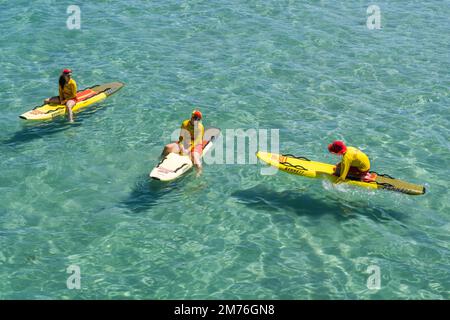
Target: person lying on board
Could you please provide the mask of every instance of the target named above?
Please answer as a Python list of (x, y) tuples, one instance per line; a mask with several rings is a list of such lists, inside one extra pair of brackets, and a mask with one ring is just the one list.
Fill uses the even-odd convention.
[(61, 74), (59, 80), (59, 96), (52, 97), (44, 100), (44, 104), (56, 104), (65, 105), (67, 109), (68, 113), (69, 121), (73, 123), (73, 113), (72, 109), (77, 102), (76, 98), (77, 92), (77, 85), (74, 79), (71, 78), (73, 72), (69, 69), (64, 69)]
[(334, 175), (339, 176), (334, 183), (339, 183), (344, 181), (347, 178), (354, 180), (358, 180), (365, 181), (366, 179), (370, 179), (368, 175), (370, 168), (370, 162), (368, 156), (358, 149), (354, 147), (348, 146), (348, 147), (341, 141), (335, 141), (328, 145), (329, 152), (337, 155), (342, 156), (342, 161), (336, 165), (335, 171)]
[(191, 118), (183, 121), (181, 126), (180, 135), (178, 142), (174, 142), (169, 144), (165, 146), (161, 156), (164, 157), (170, 153), (178, 153), (181, 155), (190, 155), (192, 161), (197, 170), (197, 175), (200, 175), (202, 171), (201, 157), (203, 150), (203, 139), (205, 130), (203, 124), (201, 123), (202, 117), (202, 113), (198, 110), (194, 110), (191, 115)]

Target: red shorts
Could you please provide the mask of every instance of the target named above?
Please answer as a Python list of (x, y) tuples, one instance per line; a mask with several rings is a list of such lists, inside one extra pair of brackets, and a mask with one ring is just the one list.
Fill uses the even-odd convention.
[(203, 145), (201, 144), (196, 145), (195, 147), (191, 147), (191, 152), (194, 153), (194, 152), (199, 154), (200, 155), (202, 154), (203, 150)]
[[(347, 176), (347, 178), (357, 178), (359, 179), (365, 177), (369, 170), (365, 171), (358, 170), (360, 169), (356, 167), (350, 167)], [(340, 176), (340, 173), (341, 163), (340, 163), (336, 165), (336, 166), (334, 175), (339, 176)]]

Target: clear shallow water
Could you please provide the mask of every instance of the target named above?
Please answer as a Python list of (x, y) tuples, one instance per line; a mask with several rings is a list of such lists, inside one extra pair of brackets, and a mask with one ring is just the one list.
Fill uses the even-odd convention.
[[(80, 3), (82, 24), (78, 32), (65, 28), (67, 4), (53, 1), (0, 1), (1, 48), (0, 111), (0, 298), (87, 299), (122, 298), (155, 299), (259, 298), (264, 299), (375, 299), (448, 298), (450, 289), (449, 260), (450, 205), (447, 178), (450, 173), (449, 52), (449, 1), (433, 1), (426, 3), (380, 2), (383, 30), (366, 29), (366, 2), (245, 1), (216, 1), (213, 7), (208, 1), (103, 1)], [(428, 186), (426, 196), (410, 197), (400, 194), (333, 187), (328, 184), (281, 173), (274, 176), (260, 176), (260, 165), (206, 165), (203, 176), (197, 180), (192, 173), (177, 182), (162, 185), (146, 179), (169, 135), (196, 105), (203, 109), (206, 125), (223, 128), (257, 128), (280, 129), (281, 151), (328, 162), (337, 161), (326, 153), (326, 145), (337, 137), (365, 150), (371, 156), (373, 169)], [(63, 120), (29, 126), (16, 117), (54, 93), (60, 68), (71, 67), (80, 88), (111, 81), (123, 81), (127, 87), (92, 110), (79, 114), (73, 126)], [(67, 267), (72, 264), (81, 266), (81, 290), (66, 289)], [(374, 291), (367, 289), (367, 267), (375, 264), (381, 269), (381, 290)]]

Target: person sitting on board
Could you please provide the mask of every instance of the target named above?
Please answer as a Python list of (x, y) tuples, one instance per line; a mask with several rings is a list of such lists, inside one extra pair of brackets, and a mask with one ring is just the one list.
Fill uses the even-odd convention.
[(181, 127), (180, 134), (178, 142), (171, 143), (166, 145), (161, 156), (164, 157), (170, 153), (178, 153), (182, 155), (190, 155), (192, 161), (194, 165), (197, 169), (198, 174), (201, 174), (202, 168), (201, 160), (201, 156), (203, 151), (203, 138), (205, 130), (203, 124), (201, 123), (202, 117), (202, 113), (198, 110), (194, 110), (191, 115), (191, 118), (183, 121)]
[(71, 78), (73, 72), (69, 69), (64, 69), (61, 74), (59, 80), (59, 96), (49, 98), (44, 100), (44, 104), (56, 104), (65, 105), (67, 109), (70, 122), (73, 122), (73, 113), (72, 109), (77, 102), (76, 98), (77, 92), (77, 85), (74, 79)]
[(342, 161), (336, 165), (335, 171), (334, 175), (339, 176), (334, 183), (338, 183), (342, 182), (347, 178), (354, 180), (359, 180), (363, 181), (369, 177), (366, 177), (369, 172), (370, 168), (370, 162), (368, 156), (358, 149), (354, 147), (348, 146), (348, 147), (341, 141), (335, 141), (327, 146), (330, 153), (336, 154), (342, 156)]

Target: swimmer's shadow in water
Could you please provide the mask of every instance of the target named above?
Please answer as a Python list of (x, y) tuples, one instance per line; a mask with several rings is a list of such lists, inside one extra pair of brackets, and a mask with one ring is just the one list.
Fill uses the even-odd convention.
[(182, 177), (174, 181), (168, 182), (163, 182), (149, 178), (148, 176), (139, 178), (130, 194), (127, 199), (126, 199), (121, 202), (121, 206), (125, 207), (131, 211), (135, 213), (139, 213), (147, 210), (158, 204), (165, 196), (169, 196), (170, 193), (180, 188), (180, 184), (184, 177)]
[(24, 124), (24, 127), (20, 130), (16, 132), (8, 139), (2, 142), (5, 144), (10, 145), (16, 145), (28, 142), (48, 136), (61, 132), (65, 131), (75, 126), (82, 125), (79, 123), (75, 123), (71, 124), (66, 121), (61, 121), (57, 121), (28, 124)]
[(48, 136), (53, 135), (57, 133), (65, 131), (71, 128), (81, 126), (83, 121), (87, 119), (92, 114), (104, 109), (99, 106), (96, 106), (91, 109), (87, 110), (75, 115), (75, 123), (70, 123), (65, 117), (61, 116), (54, 120), (50, 121), (39, 121), (23, 122), (23, 126), (22, 129), (14, 133), (9, 139), (2, 141), (5, 145), (16, 145), (29, 142), (37, 139), (44, 138)]
[(386, 222), (394, 220), (400, 221), (404, 219), (404, 214), (396, 211), (382, 209), (365, 205), (361, 203), (339, 201), (328, 197), (327, 202), (317, 199), (306, 194), (302, 194), (301, 191), (291, 191), (275, 192), (262, 186), (257, 186), (251, 189), (236, 191), (231, 195), (240, 200), (240, 202), (251, 208), (260, 210), (271, 211), (281, 210), (287, 212), (292, 212), (298, 215), (306, 215), (313, 218), (319, 218), (325, 215), (333, 215), (337, 220), (345, 221), (349, 219), (356, 218), (361, 214), (379, 222)]

